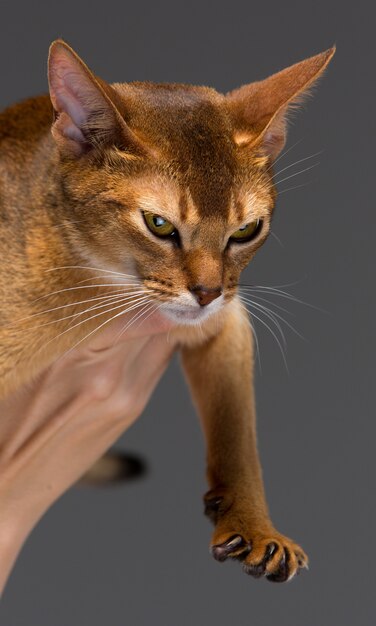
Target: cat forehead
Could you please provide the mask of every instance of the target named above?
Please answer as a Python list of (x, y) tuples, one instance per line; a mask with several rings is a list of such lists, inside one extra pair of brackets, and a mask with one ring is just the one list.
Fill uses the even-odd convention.
[(124, 106), (124, 114), (127, 124), (158, 153), (160, 167), (164, 166), (180, 180), (182, 187), (189, 190), (191, 203), (181, 198), (180, 206), (193, 204), (199, 213), (203, 212), (207, 215), (224, 214), (230, 209), (232, 188), (239, 173), (239, 161), (231, 121), (226, 108), (224, 96), (210, 88), (176, 84), (131, 83), (113, 85), (122, 99)]
[(123, 108), (122, 112), (127, 123), (135, 132), (140, 132), (143, 138), (155, 143), (157, 147), (168, 152), (179, 150), (189, 155), (190, 160), (206, 145), (208, 150), (212, 146), (219, 146), (227, 151), (234, 146), (232, 125), (227, 110), (226, 101), (223, 95), (208, 87), (198, 87), (190, 85), (142, 83), (118, 83), (113, 86), (121, 97)]
[(219, 121), (218, 114), (225, 109), (225, 97), (214, 89), (209, 87), (175, 83), (130, 82), (132, 83), (113, 83), (112, 87), (121, 97), (126, 108), (128, 116), (134, 120), (142, 119), (143, 126), (148, 123), (150, 113), (166, 123), (187, 122), (189, 115), (193, 113), (195, 117), (189, 119), (195, 123), (202, 113), (207, 119), (213, 115), (217, 115), (217, 124)]
[(141, 132), (144, 137), (156, 142), (158, 146), (166, 150), (184, 147), (186, 151), (203, 144), (231, 138), (232, 134), (232, 126), (227, 112), (226, 101), (223, 95), (208, 87), (197, 87), (192, 85), (174, 84), (139, 83), (117, 83), (112, 85), (120, 96), (123, 106), (122, 112), (127, 123), (133, 130)]

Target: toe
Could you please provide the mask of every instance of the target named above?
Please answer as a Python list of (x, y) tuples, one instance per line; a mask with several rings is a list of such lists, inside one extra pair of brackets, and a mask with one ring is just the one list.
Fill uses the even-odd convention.
[(295, 551), (295, 555), (297, 560), (298, 567), (308, 569), (308, 558), (306, 554), (300, 549), (300, 550)]
[(239, 556), (245, 551), (249, 551), (250, 547), (241, 535), (232, 535), (226, 542), (219, 544), (213, 545), (211, 548), (211, 552), (214, 558), (219, 561), (222, 562), (229, 558), (234, 558)]
[(298, 559), (294, 551), (290, 550), (288, 547), (284, 547), (282, 557), (279, 562), (276, 566), (274, 570), (267, 574), (267, 579), (271, 582), (285, 582), (292, 579), (296, 575), (299, 570), (299, 564)]
[(275, 571), (267, 575), (267, 579), (271, 582), (284, 582), (288, 580), (289, 574), (289, 554), (286, 548), (283, 551), (282, 557), (276, 566)]
[(278, 545), (274, 542), (267, 544), (262, 557), (259, 561), (256, 556), (255, 559), (255, 554), (250, 553), (251, 559), (244, 563), (243, 568), (245, 573), (252, 576), (256, 578), (260, 578), (265, 575), (265, 573), (268, 563), (278, 549)]

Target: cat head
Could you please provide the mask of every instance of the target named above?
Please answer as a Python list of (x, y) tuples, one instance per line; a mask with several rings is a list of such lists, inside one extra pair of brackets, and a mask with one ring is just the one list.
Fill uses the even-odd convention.
[(294, 65), (262, 81), (250, 84), (224, 95), (210, 88), (178, 84), (126, 83), (109, 84), (95, 76), (67, 44), (58, 39), (50, 48), (49, 65), (50, 94), (54, 112), (52, 134), (57, 146), (59, 179), (64, 215), (70, 223), (68, 234), (80, 255), (102, 267), (135, 275), (142, 289), (175, 321), (186, 324), (200, 322), (223, 307), (235, 295), (240, 273), (268, 236), (276, 195), (272, 174), (273, 162), (285, 144), (287, 112), (323, 72), (335, 52), (331, 49)]

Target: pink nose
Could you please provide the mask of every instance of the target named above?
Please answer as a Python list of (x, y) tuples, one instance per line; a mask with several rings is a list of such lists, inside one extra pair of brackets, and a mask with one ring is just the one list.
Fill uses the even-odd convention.
[(214, 288), (206, 288), (202, 286), (197, 286), (190, 289), (200, 306), (205, 306), (212, 302), (215, 299), (219, 297), (222, 293), (222, 287)]

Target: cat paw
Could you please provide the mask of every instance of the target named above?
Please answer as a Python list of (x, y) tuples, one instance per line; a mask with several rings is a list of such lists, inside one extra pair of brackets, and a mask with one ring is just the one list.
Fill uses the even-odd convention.
[(214, 540), (210, 550), (215, 559), (222, 562), (229, 558), (238, 560), (242, 563), (244, 572), (256, 578), (264, 577), (271, 582), (283, 582), (291, 580), (303, 568), (308, 568), (308, 558), (302, 549), (290, 539), (274, 531), (266, 534), (251, 532), (245, 536), (232, 532), (223, 533), (222, 536), (215, 533)]
[(290, 539), (277, 532), (269, 522), (250, 522), (244, 521), (252, 518), (247, 510), (246, 499), (242, 499), (242, 507), (234, 506), (234, 501), (225, 490), (216, 489), (207, 493), (204, 499), (205, 505), (205, 514), (213, 521), (216, 526), (210, 551), (215, 559), (222, 562), (228, 559), (234, 559), (241, 562), (246, 573), (256, 578), (264, 577), (271, 582), (284, 582), (290, 580), (304, 568), (308, 568), (308, 559), (302, 548)]

